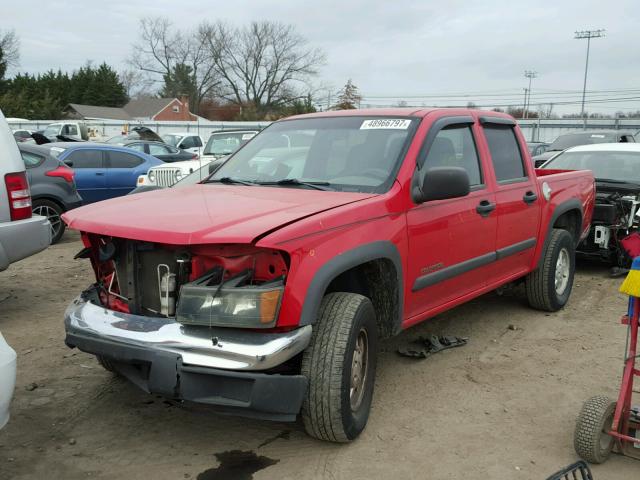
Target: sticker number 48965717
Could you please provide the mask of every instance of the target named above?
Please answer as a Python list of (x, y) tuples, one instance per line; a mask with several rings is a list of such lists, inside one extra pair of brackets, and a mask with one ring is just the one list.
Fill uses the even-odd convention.
[(405, 119), (376, 119), (364, 120), (359, 129), (407, 129), (411, 122), (411, 120)]

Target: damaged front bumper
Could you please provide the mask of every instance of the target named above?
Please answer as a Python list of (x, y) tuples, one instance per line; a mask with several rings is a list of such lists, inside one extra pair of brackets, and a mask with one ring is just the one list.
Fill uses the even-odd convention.
[(170, 397), (215, 405), (228, 412), (248, 416), (281, 420), (294, 420), (300, 408), (307, 385), (307, 378), (301, 375), (283, 375), (265, 372), (286, 362), (304, 350), (311, 340), (311, 325), (287, 332), (277, 333), (258, 332), (239, 329), (184, 326), (169, 318), (156, 318), (115, 312), (96, 305), (80, 296), (74, 300), (65, 313), (66, 345), (108, 359), (115, 369), (145, 391)]

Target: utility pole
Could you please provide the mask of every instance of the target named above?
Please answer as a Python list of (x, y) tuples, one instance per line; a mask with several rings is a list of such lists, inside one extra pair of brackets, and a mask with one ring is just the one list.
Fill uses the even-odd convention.
[(521, 118), (525, 119), (525, 113), (527, 106), (527, 97), (528, 89), (526, 88), (524, 88), (524, 98), (522, 114)]
[(528, 92), (528, 99), (525, 106), (525, 111), (523, 112), (524, 118), (528, 118), (528, 110), (530, 106), (531, 90), (532, 79), (537, 77), (537, 72), (530, 70), (525, 70), (524, 75), (525, 77), (529, 79), (529, 86), (527, 90), (526, 88), (526, 92)]
[(605, 36), (605, 29), (599, 29), (597, 30), (592, 30), (576, 31), (574, 38), (577, 39), (587, 39), (587, 48), (586, 57), (584, 78), (582, 99), (581, 116), (583, 119), (583, 129), (586, 130), (587, 120), (585, 116), (585, 102), (586, 88), (588, 68), (590, 48), (590, 40), (593, 38), (599, 38)]

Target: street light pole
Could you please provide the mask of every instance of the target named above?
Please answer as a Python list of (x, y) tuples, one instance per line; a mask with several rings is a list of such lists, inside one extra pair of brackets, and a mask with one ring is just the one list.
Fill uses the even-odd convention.
[(576, 31), (574, 38), (577, 39), (587, 39), (587, 47), (584, 78), (583, 87), (581, 111), (581, 116), (583, 120), (583, 129), (586, 130), (587, 120), (585, 116), (585, 103), (586, 89), (588, 68), (590, 48), (590, 40), (593, 38), (599, 38), (605, 36), (605, 29), (597, 29), (599, 30), (594, 30)]
[(530, 106), (531, 90), (531, 86), (532, 80), (533, 78), (537, 78), (537, 72), (530, 70), (525, 70), (524, 75), (525, 77), (529, 79), (529, 86), (527, 90), (528, 94), (528, 99), (525, 103), (525, 110), (523, 113), (524, 118), (528, 118), (528, 110)]

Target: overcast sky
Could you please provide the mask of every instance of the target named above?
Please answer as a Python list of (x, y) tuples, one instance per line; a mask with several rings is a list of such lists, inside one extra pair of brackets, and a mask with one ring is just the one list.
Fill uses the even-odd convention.
[[(52, 69), (74, 70), (89, 60), (99, 63), (105, 61), (121, 71), (137, 34), (139, 17), (147, 15), (167, 16), (180, 27), (189, 28), (204, 20), (223, 20), (238, 24), (265, 19), (292, 23), (313, 45), (325, 50), (328, 59), (318, 83), (338, 88), (351, 77), (364, 97), (363, 103), (392, 104), (403, 98), (410, 104), (453, 104), (450, 94), (470, 94), (469, 99), (479, 105), (521, 102), (527, 82), (523, 75), (525, 69), (537, 70), (539, 77), (533, 80), (533, 102), (554, 101), (557, 111), (579, 111), (580, 105), (560, 107), (558, 102), (579, 100), (583, 82), (586, 40), (573, 40), (575, 30), (605, 28), (607, 37), (592, 40), (587, 90), (612, 90), (637, 89), (631, 92), (593, 93), (593, 98), (640, 97), (640, 6), (637, 0), (603, 1), (578, 0), (498, 1), (425, 1), (329, 0), (310, 2), (299, 0), (236, 0), (232, 1), (158, 0), (153, 1), (119, 0), (92, 3), (85, 0), (48, 1), (32, 0), (27, 8), (18, 2), (3, 1), (0, 29), (14, 28), (21, 39), (21, 71), (38, 72)], [(640, 100), (627, 100), (588, 107), (605, 113), (640, 108)], [(415, 98), (438, 94), (439, 98)]]

